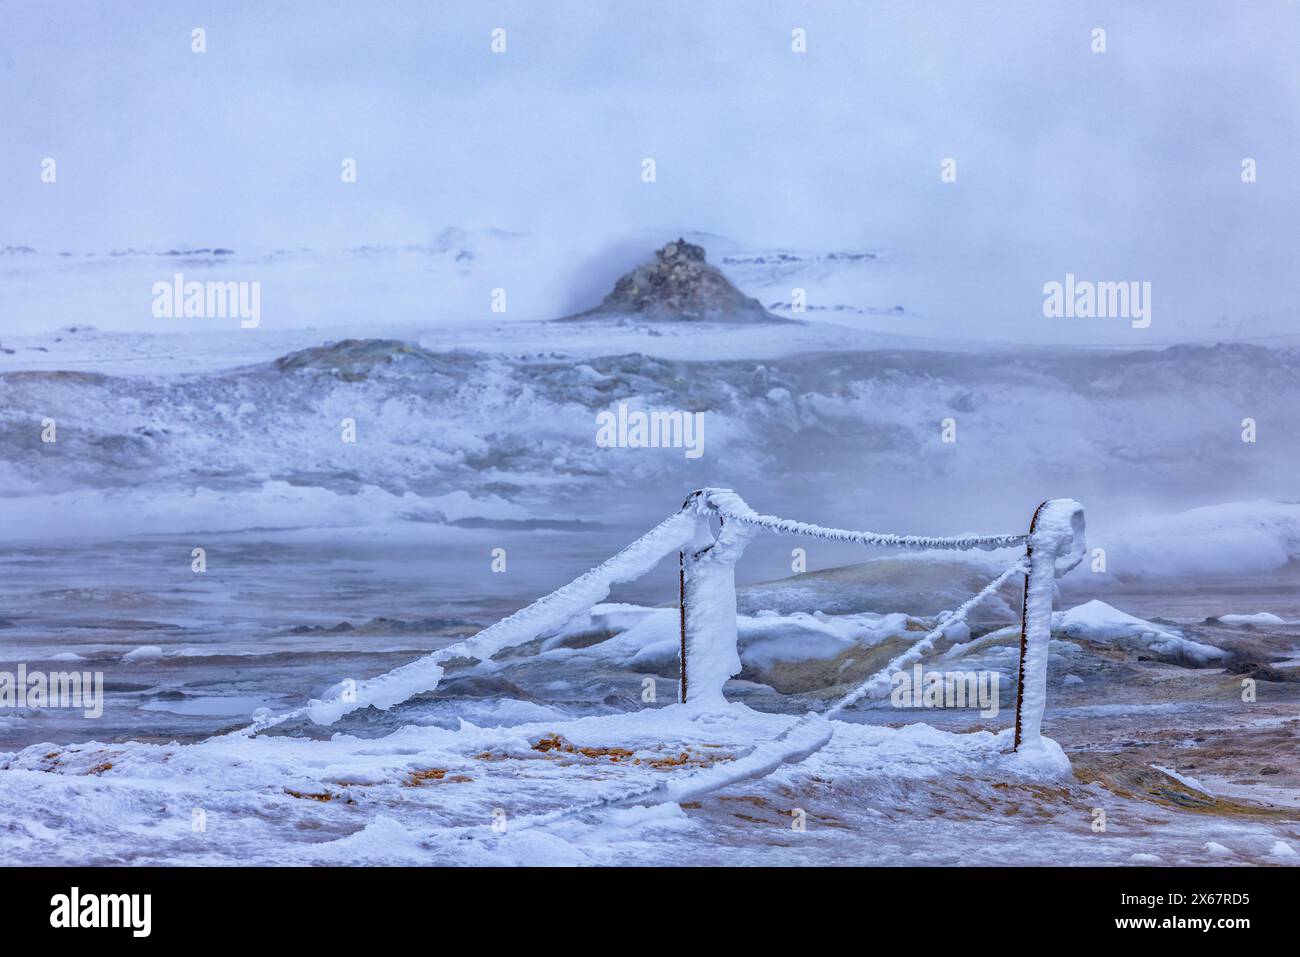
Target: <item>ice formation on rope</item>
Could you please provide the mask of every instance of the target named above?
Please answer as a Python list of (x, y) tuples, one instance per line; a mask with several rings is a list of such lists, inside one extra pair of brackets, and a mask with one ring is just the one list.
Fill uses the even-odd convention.
[(776, 532), (836, 541), (851, 542), (874, 547), (891, 547), (933, 550), (967, 550), (975, 548), (993, 550), (1024, 544), (1029, 537), (1025, 534), (945, 537), (911, 536), (832, 528), (755, 513), (734, 491), (726, 489), (706, 489), (694, 494), (700, 502), (698, 507), (726, 519), (742, 522)]
[(613, 584), (634, 580), (652, 569), (667, 553), (687, 547), (698, 536), (698, 517), (683, 511), (673, 515), (609, 559), (578, 578), (469, 638), (378, 677), (357, 684), (354, 689), (328, 700), (313, 700), (305, 709), (313, 722), (330, 725), (349, 712), (370, 706), (385, 710), (415, 695), (436, 688), (443, 675), (443, 663), (454, 658), (489, 659), (502, 650), (528, 642), (545, 631), (561, 626), (606, 598)]

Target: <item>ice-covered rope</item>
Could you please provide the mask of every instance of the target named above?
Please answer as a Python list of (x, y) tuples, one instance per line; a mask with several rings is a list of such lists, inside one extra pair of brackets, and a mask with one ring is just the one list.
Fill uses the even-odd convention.
[(1019, 534), (945, 537), (913, 536), (832, 528), (756, 513), (734, 491), (718, 489), (706, 489), (701, 492), (697, 506), (703, 511), (723, 518), (756, 526), (778, 533), (792, 534), (834, 541), (850, 542), (868, 546), (939, 550), (999, 549), (1026, 544), (1028, 534)]
[(654, 567), (664, 556), (687, 546), (695, 534), (696, 518), (688, 509), (673, 514), (613, 556), (577, 578), (472, 636), (379, 676), (345, 687), (329, 699), (311, 701), (307, 706), (284, 713), (257, 718), (251, 725), (232, 732), (231, 736), (247, 737), (296, 717), (307, 716), (317, 723), (329, 725), (350, 712), (370, 706), (385, 710), (413, 696), (436, 688), (442, 677), (444, 662), (458, 658), (489, 659), (504, 649), (526, 643), (548, 629), (557, 628), (606, 598), (612, 585), (636, 579)]
[(1025, 559), (1021, 557), (978, 592), (952, 612), (943, 614), (934, 628), (923, 637), (827, 710), (822, 712), (822, 716), (829, 719), (850, 707), (877, 687), (889, 684), (893, 674), (902, 668), (918, 660), (951, 625), (964, 621), (970, 611), (984, 599), (999, 589), (1013, 574), (1025, 572), (1027, 567)]

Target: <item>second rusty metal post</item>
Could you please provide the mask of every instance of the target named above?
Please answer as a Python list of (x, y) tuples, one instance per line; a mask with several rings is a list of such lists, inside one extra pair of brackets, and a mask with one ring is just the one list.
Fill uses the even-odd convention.
[(1018, 750), (1022, 740), (1022, 715), (1024, 698), (1025, 666), (1028, 647), (1028, 622), (1033, 550), (1032, 539), (1035, 532), (1040, 514), (1047, 502), (1043, 501), (1035, 510), (1029, 528), (1029, 540), (1026, 547), (1026, 571), (1024, 579), (1024, 590), (1022, 602), (1022, 614), (1016, 711), (1013, 750)]

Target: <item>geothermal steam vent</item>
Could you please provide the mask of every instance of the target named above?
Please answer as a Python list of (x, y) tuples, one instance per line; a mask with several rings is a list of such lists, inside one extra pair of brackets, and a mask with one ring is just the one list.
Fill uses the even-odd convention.
[(740, 293), (721, 271), (706, 261), (704, 248), (679, 239), (656, 251), (654, 261), (640, 266), (621, 277), (599, 305), (570, 319), (606, 316), (624, 316), (656, 321), (772, 322), (790, 321), (769, 313), (758, 300)]

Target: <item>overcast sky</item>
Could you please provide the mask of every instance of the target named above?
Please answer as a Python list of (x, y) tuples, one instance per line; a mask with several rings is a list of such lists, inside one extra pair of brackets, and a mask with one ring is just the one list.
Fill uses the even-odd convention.
[[(585, 245), (652, 229), (713, 231), (753, 244), (898, 250), (932, 289), (931, 309), (962, 309), (996, 326), (1003, 304), (1071, 271), (1086, 278), (1153, 281), (1158, 305), (1192, 333), (1224, 317), (1296, 315), (1300, 170), (1300, 15), (1294, 2), (948, 3), (609, 2), (475, 3), (50, 3), (5, 0), (0, 15), (0, 243), (79, 252), (192, 244), (255, 248), (421, 242), (447, 225), (518, 230)], [(358, 183), (340, 182), (342, 158), (357, 158)], [(489, 52), (493, 27), (507, 30), (507, 53)], [(807, 29), (807, 54), (790, 51), (793, 27)], [(39, 181), (45, 156), (58, 162), (55, 186)], [(193, 27), (206, 28), (207, 53), (190, 52)], [(1240, 182), (1244, 157), (1258, 162), (1258, 183)], [(939, 181), (944, 157), (957, 160), (957, 183)], [(657, 183), (639, 181), (644, 156), (657, 162)], [(1093, 27), (1106, 29), (1106, 53), (1091, 52)]]

